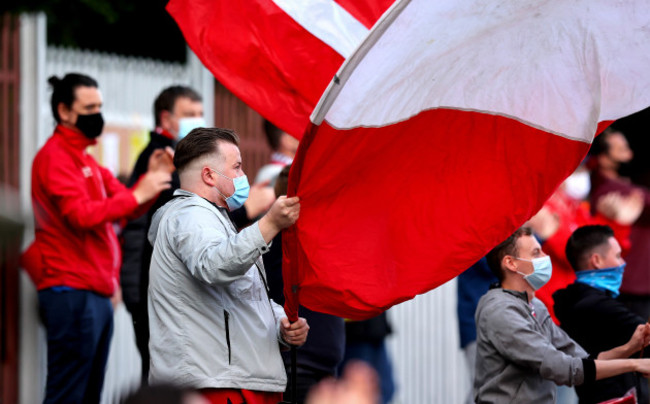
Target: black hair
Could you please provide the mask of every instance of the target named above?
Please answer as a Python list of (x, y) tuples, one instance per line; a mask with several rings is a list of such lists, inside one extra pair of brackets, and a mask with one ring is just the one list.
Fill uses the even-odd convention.
[(70, 109), (76, 97), (75, 92), (78, 87), (91, 87), (98, 88), (98, 84), (96, 80), (86, 75), (78, 73), (68, 73), (61, 79), (56, 76), (52, 76), (47, 80), (53, 89), (51, 97), (51, 108), (53, 116), (58, 124), (61, 120), (58, 111), (58, 106), (61, 102)]
[(179, 98), (184, 97), (196, 102), (201, 102), (202, 98), (195, 90), (187, 86), (175, 85), (165, 89), (159, 94), (154, 102), (154, 109), (155, 125), (160, 127), (161, 121), (161, 113), (164, 111), (172, 112), (176, 101)]
[(604, 225), (590, 225), (581, 227), (574, 231), (567, 242), (565, 249), (566, 256), (574, 271), (578, 271), (588, 269), (587, 258), (594, 250), (608, 244), (610, 238), (614, 237), (614, 233), (611, 227)]
[(609, 142), (607, 140), (611, 135), (617, 133), (622, 133), (614, 127), (609, 126), (602, 132), (595, 137), (589, 150), (589, 156), (599, 156), (608, 153), (610, 148)]

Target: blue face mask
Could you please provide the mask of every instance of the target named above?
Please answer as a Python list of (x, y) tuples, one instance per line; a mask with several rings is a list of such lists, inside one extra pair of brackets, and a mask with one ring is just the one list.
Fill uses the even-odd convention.
[(615, 298), (619, 296), (619, 290), (621, 285), (626, 264), (616, 267), (602, 269), (578, 271), (576, 272), (577, 282), (583, 283), (603, 291), (610, 291), (613, 297)]
[(529, 275), (519, 272), (530, 285), (534, 290), (538, 290), (543, 286), (550, 280), (552, 273), (552, 265), (551, 261), (550, 256), (535, 258), (531, 260), (520, 258), (514, 258), (522, 261), (532, 262), (534, 271)]
[(230, 211), (232, 211), (242, 207), (247, 199), (249, 194), (250, 186), (246, 174), (239, 177), (233, 178), (228, 177), (216, 170), (212, 169), (210, 170), (225, 178), (230, 179), (233, 183), (235, 190), (231, 196), (227, 197), (216, 188), (220, 195), (224, 197), (228, 207)]
[(178, 140), (182, 139), (194, 129), (201, 127), (205, 127), (206, 125), (204, 118), (200, 117), (196, 117), (192, 118), (179, 118), (179, 127)]

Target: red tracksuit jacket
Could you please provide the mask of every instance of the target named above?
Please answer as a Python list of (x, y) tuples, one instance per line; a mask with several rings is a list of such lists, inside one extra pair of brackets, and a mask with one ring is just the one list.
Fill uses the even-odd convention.
[(113, 222), (124, 217), (137, 216), (145, 211), (149, 204), (139, 207), (131, 191), (120, 183), (108, 170), (98, 165), (94, 158), (86, 152), (87, 146), (96, 143), (80, 133), (59, 125), (34, 159), (32, 170), (32, 198), (35, 220), (35, 241), (23, 255), (22, 264), (34, 281), (38, 290), (56, 286), (66, 286), (76, 289), (90, 290), (110, 297), (119, 283), (119, 270), (121, 263), (121, 251), (113, 226)]

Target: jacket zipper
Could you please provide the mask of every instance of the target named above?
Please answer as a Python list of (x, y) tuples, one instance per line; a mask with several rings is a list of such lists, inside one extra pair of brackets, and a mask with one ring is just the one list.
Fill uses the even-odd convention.
[(231, 362), (231, 347), (229, 331), (229, 313), (225, 310), (224, 309), (225, 329), (226, 337), (226, 341), (228, 349), (228, 363), (230, 366)]

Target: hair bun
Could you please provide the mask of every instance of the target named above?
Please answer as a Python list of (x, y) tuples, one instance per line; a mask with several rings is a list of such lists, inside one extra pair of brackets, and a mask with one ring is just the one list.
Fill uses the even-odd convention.
[(60, 84), (62, 80), (56, 76), (51, 76), (50, 78), (49, 76), (48, 82), (51, 86), (55, 87), (59, 85)]

